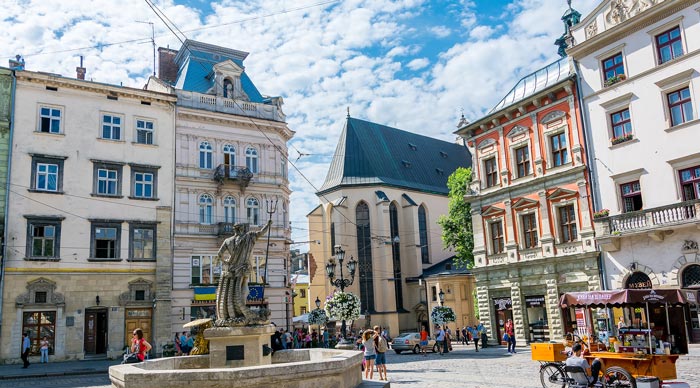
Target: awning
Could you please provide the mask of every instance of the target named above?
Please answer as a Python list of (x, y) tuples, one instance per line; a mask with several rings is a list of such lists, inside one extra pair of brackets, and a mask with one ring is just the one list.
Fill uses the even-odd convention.
[(561, 307), (578, 307), (591, 306), (606, 307), (617, 306), (625, 304), (664, 303), (673, 304), (687, 304), (688, 302), (683, 292), (677, 289), (638, 290), (632, 289), (624, 290), (600, 291), (575, 292), (565, 293), (561, 298), (560, 303)]

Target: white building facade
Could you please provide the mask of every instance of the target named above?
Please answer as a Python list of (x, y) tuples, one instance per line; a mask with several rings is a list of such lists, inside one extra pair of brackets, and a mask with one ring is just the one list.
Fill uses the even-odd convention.
[[(640, 288), (670, 288), (686, 290), (690, 300), (696, 299), (694, 289), (700, 288), (700, 256), (698, 250), (700, 215), (700, 134), (700, 4), (696, 1), (680, 0), (652, 1), (604, 1), (588, 16), (572, 29), (574, 45), (567, 51), (575, 61), (581, 81), (581, 93), (589, 150), (595, 157), (591, 164), (596, 214), (596, 239), (603, 253), (605, 287), (609, 289)], [(685, 312), (671, 320), (687, 321), (687, 340), (700, 342), (700, 324), (696, 305), (691, 305)]]

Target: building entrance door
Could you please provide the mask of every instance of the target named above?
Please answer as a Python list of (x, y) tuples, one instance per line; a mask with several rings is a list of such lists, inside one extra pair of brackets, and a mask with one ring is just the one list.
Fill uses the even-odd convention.
[(134, 330), (138, 328), (142, 329), (145, 339), (150, 342), (154, 342), (151, 336), (152, 316), (152, 309), (148, 308), (144, 308), (142, 309), (126, 309), (125, 326), (125, 345), (130, 347), (133, 339), (132, 334)]
[(493, 302), (496, 313), (495, 331), (496, 337), (495, 339), (497, 344), (498, 343), (503, 345), (507, 344), (503, 341), (504, 326), (508, 319), (513, 319), (512, 306), (512, 298), (494, 298)]
[(85, 313), (84, 348), (84, 352), (89, 355), (105, 354), (107, 350), (108, 336), (108, 321), (107, 308), (102, 309), (88, 309)]

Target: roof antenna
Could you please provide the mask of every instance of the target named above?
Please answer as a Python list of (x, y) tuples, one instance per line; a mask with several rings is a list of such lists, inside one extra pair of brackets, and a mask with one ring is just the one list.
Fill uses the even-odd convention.
[(347, 110), (347, 118), (350, 118), (350, 109), (348, 105)]
[(154, 23), (149, 21), (136, 21), (137, 23), (150, 24), (152, 30), (151, 41), (153, 49), (153, 75), (155, 78), (156, 74), (156, 46), (154, 38), (155, 37), (154, 28)]

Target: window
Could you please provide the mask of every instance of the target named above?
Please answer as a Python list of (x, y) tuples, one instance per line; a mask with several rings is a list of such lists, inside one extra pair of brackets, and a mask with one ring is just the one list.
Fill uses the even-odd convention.
[(199, 198), (199, 224), (212, 224), (213, 212), (213, 199), (211, 195), (207, 194), (202, 194)]
[(674, 126), (693, 120), (693, 110), (690, 91), (688, 87), (687, 87), (680, 90), (667, 94), (668, 104), (671, 120), (671, 126)]
[(104, 196), (121, 196), (122, 174), (123, 165), (119, 163), (101, 161), (93, 160), (94, 180), (93, 195)]
[(300, 297), (302, 298), (306, 298), (306, 290), (302, 289), (300, 289)]
[(632, 129), (629, 109), (625, 109), (618, 112), (613, 113), (610, 115), (612, 126), (613, 138), (613, 142), (616, 139), (626, 139), (627, 136), (632, 134)]
[[(357, 249), (358, 261), (357, 270), (359, 281), (359, 285), (361, 304), (361, 311), (375, 311), (375, 304), (373, 280), (373, 271), (372, 242), (370, 216), (369, 207), (367, 203), (363, 201), (358, 203), (355, 212), (355, 220), (357, 240)], [(334, 223), (331, 223), (331, 245), (335, 243), (335, 232)]]
[(221, 276), (221, 265), (214, 265), (215, 256), (207, 255), (199, 255), (191, 257), (191, 285), (203, 285), (216, 284)]
[(604, 78), (607, 82), (607, 80), (614, 79), (619, 76), (624, 74), (624, 64), (623, 60), (622, 53), (618, 53), (602, 61), (602, 65), (604, 74)]
[(401, 252), (399, 234), (400, 236), (398, 209), (396, 203), (392, 202), (389, 207), (389, 218), (390, 228), (389, 235), (392, 240), (391, 250), (392, 254), (393, 273), (395, 297), (395, 304), (397, 311), (403, 310), (403, 288), (400, 252)]
[(101, 222), (92, 224), (91, 253), (91, 258), (95, 259), (108, 260), (119, 259), (120, 255), (121, 222), (109, 222), (107, 223)]
[(669, 30), (656, 36), (656, 42), (659, 65), (683, 55), (682, 38), (681, 39), (680, 27), (677, 26)]
[(58, 108), (45, 106), (40, 106), (40, 116), (38, 132), (51, 133), (57, 134), (61, 132), (62, 110)]
[(418, 210), (419, 234), (419, 238), (421, 254), (421, 263), (429, 263), (429, 246), (427, 226), (427, 217), (426, 213), (425, 206), (421, 205)]
[(252, 225), (259, 225), (259, 201), (255, 198), (251, 197), (246, 200), (246, 218), (248, 223)]
[(486, 180), (486, 187), (492, 187), (498, 184), (498, 175), (496, 162), (496, 158), (495, 157), (484, 160), (484, 168)]
[(576, 218), (574, 204), (558, 207), (558, 211), (560, 228), (560, 242), (564, 243), (576, 241), (578, 237), (577, 232)]
[(141, 119), (136, 119), (136, 143), (142, 144), (146, 144), (150, 145), (154, 144), (154, 122), (152, 121)]
[(36, 291), (35, 293), (34, 302), (38, 304), (43, 303), (47, 303), (47, 301), (48, 293), (45, 291)]
[(29, 333), (30, 345), (30, 355), (40, 355), (40, 342), (45, 336), (49, 342), (49, 354), (53, 354), (55, 349), (54, 341), (54, 337), (56, 321), (56, 311), (34, 311), (32, 312), (24, 312), (23, 316), (22, 333)]
[(306, 314), (306, 306), (300, 306), (300, 314)]
[(25, 216), (27, 219), (27, 236), (26, 257), (33, 259), (60, 259), (60, 234), (62, 217), (43, 217)]
[(231, 168), (230, 171), (230, 176), (234, 176), (234, 167), (236, 163), (235, 154), (235, 148), (234, 146), (230, 144), (226, 144), (223, 148), (224, 158), (224, 165), (225, 165)]
[(523, 177), (530, 175), (530, 166), (529, 153), (528, 146), (526, 146), (515, 149), (516, 158), (517, 176), (518, 178)]
[(679, 171), (682, 192), (684, 201), (696, 200), (700, 198), (700, 166), (697, 166)]
[(224, 223), (236, 223), (236, 200), (231, 196), (225, 197), (223, 202), (224, 208)]
[(199, 150), (199, 168), (206, 169), (213, 169), (212, 152), (212, 147), (209, 142), (205, 141), (200, 143)]
[(246, 154), (246, 167), (253, 173), (258, 173), (258, 150), (252, 147), (248, 147), (245, 152)]
[(563, 132), (558, 134), (551, 136), (550, 140), (551, 144), (552, 161), (554, 168), (565, 164), (569, 162), (568, 155), (568, 151), (566, 141), (566, 134)]
[(534, 212), (530, 214), (526, 214), (521, 217), (523, 233), (524, 240), (523, 245), (525, 249), (529, 249), (537, 247), (538, 243), (538, 235), (536, 215)]
[(637, 181), (626, 183), (621, 185), (620, 188), (622, 198), (623, 212), (637, 211), (642, 209), (642, 200), (640, 183), (641, 182)]
[(249, 278), (252, 283), (265, 284), (266, 282), (265, 276), (266, 274), (265, 267), (266, 269), (266, 261), (265, 256), (255, 255), (252, 261), (253, 266), (250, 273)]
[(135, 290), (134, 299), (136, 301), (145, 301), (146, 294), (145, 290)]
[(131, 170), (131, 179), (132, 185), (131, 198), (136, 199), (157, 199), (157, 177), (158, 167), (130, 164)]
[(121, 140), (121, 124), (122, 120), (119, 116), (104, 114), (102, 120), (102, 125), (101, 136), (103, 139), (116, 140)]
[(153, 224), (132, 224), (130, 227), (130, 253), (129, 258), (137, 260), (156, 260), (156, 226)]
[(503, 226), (502, 221), (496, 221), (489, 224), (490, 236), (492, 244), (492, 254), (498, 254), (504, 252), (504, 245)]
[(692, 264), (684, 269), (682, 275), (682, 288), (697, 288), (700, 284), (700, 265)]
[(61, 193), (62, 189), (63, 168), (65, 157), (42, 155), (32, 154), (32, 170), (31, 175), (30, 190), (33, 190), (46, 192)]

